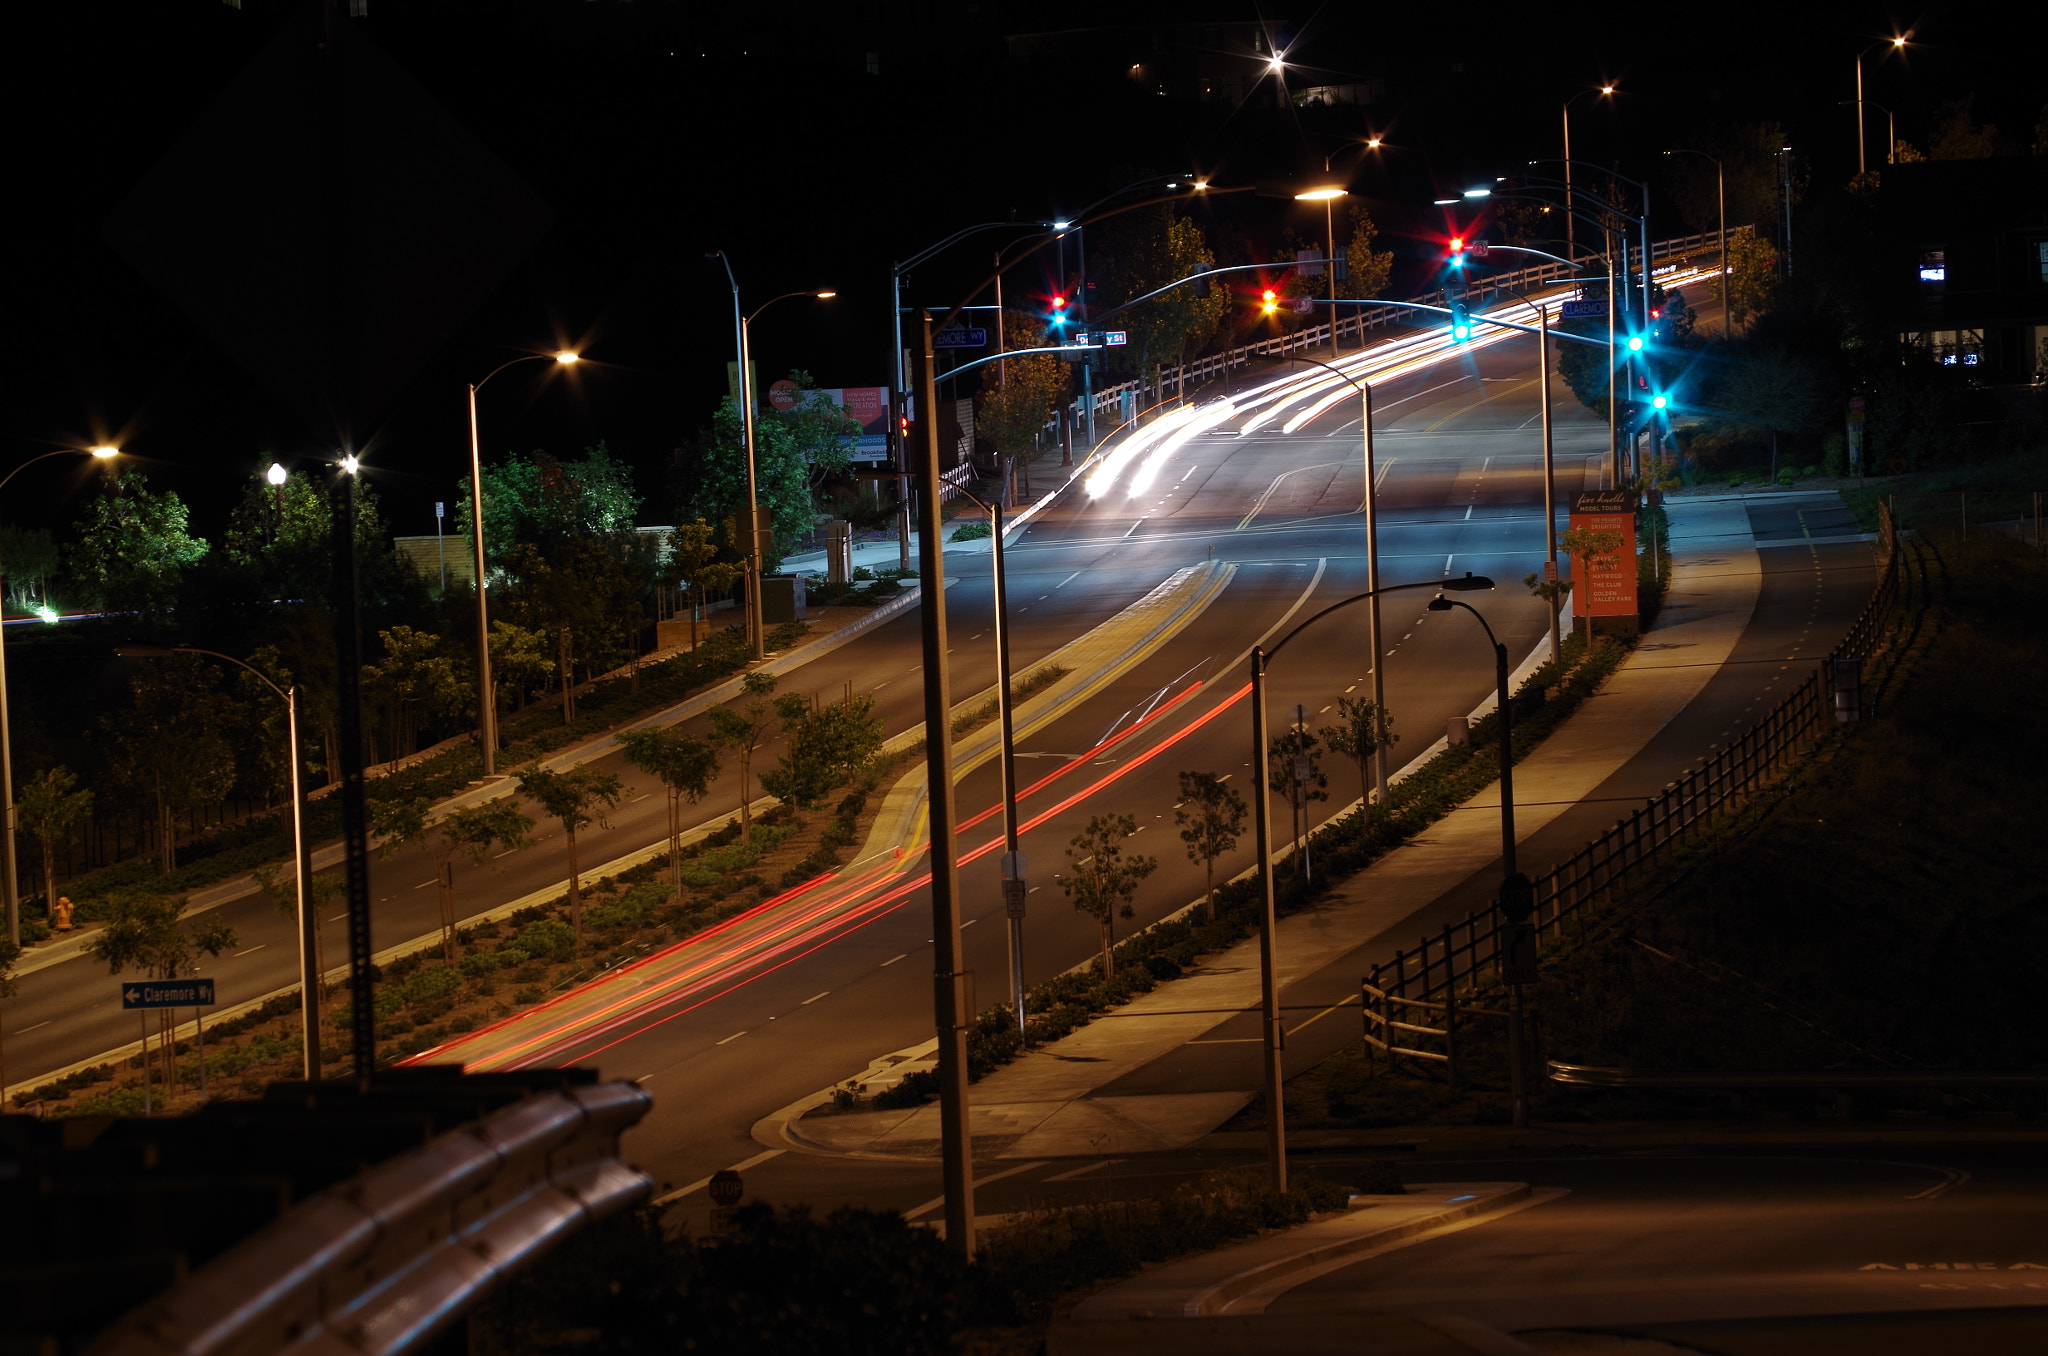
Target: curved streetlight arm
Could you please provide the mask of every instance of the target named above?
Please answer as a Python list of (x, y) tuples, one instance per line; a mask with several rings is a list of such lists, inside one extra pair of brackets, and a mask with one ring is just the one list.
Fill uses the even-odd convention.
[(1077, 345), (1039, 347), (1009, 350), (1003, 353), (992, 355), (949, 369), (944, 375), (949, 378), (989, 363), (999, 362), (1014, 358), (1035, 356), (1054, 353), (1086, 351), (1101, 351), (1106, 345)]
[(782, 300), (798, 297), (808, 297), (819, 298), (819, 291), (815, 289), (805, 289), (782, 294), (763, 303), (744, 318), (749, 325), (754, 319), (771, 306)]
[[(963, 228), (905, 260), (892, 264), (893, 270), (900, 274), (924, 262), (970, 236), (985, 231), (1035, 224), (1013, 221), (987, 222)], [(1050, 228), (1051, 223), (1034, 223), (1043, 229)]]
[(1348, 597), (1321, 610), (1302, 622), (1269, 649), (1262, 648), (1257, 651), (1262, 666), (1269, 663), (1287, 643), (1312, 624), (1333, 612), (1375, 596), (1398, 591), (1421, 589), (1464, 591), (1493, 589), (1494, 584), (1490, 577), (1468, 574), (1464, 576), (1409, 584), (1387, 586)]
[(94, 452), (85, 449), (69, 448), (61, 448), (39, 454), (17, 465), (0, 478), (0, 490), (4, 488), (17, 475), (28, 467), (48, 458), (59, 456), (74, 455), (97, 456)]
[[(1562, 158), (1540, 158), (1526, 162), (1530, 164), (1564, 164), (1592, 169), (1612, 179), (1635, 186), (1644, 193), (1647, 200), (1648, 188), (1646, 183), (1618, 174), (1608, 167), (1589, 162), (1573, 160), (1569, 161)], [(1585, 190), (1574, 187), (1573, 192), (1590, 195)]]
[[(1576, 219), (1610, 234), (1615, 233), (1616, 228), (1596, 217), (1572, 207), (1567, 203), (1561, 210)], [(1520, 193), (1512, 191), (1497, 191), (1489, 194), (1490, 199), (1510, 198), (1542, 203), (1547, 207), (1557, 207), (1555, 203), (1534, 193)], [(1609, 258), (1607, 252), (1589, 249), (1589, 256), (1605, 260)], [(1450, 205), (1463, 199), (1441, 200), (1437, 205)], [(1617, 210), (1617, 215), (1626, 215)]]
[(1553, 261), (1574, 269), (1583, 269), (1583, 263), (1577, 262), (1546, 252), (1525, 247), (1494, 244), (1487, 244), (1486, 249), (1489, 255), (1495, 252), (1503, 252), (1525, 254)]
[(1447, 610), (1451, 608), (1462, 608), (1471, 613), (1483, 628), (1490, 644), (1498, 648), (1500, 643), (1496, 638), (1484, 616), (1469, 604), (1459, 600), (1446, 598), (1442, 600), (1443, 606), (1435, 610)]
[(519, 356), (502, 363), (477, 381), (470, 384), (472, 392), (480, 391), (488, 381), (511, 366), (527, 361), (547, 360), (558, 361), (554, 355), (531, 354)]
[(183, 645), (171, 647), (136, 645), (124, 645), (115, 647), (115, 655), (122, 658), (144, 658), (165, 657), (185, 653), (205, 655), (234, 665), (254, 675), (267, 686), (282, 700), (291, 701), (287, 692), (267, 676), (247, 662), (229, 655), (203, 648)]

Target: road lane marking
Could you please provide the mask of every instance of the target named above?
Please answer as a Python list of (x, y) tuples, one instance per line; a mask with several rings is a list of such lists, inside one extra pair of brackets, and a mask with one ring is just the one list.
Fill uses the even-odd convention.
[(816, 1002), (828, 995), (830, 991), (823, 991), (803, 1001), (799, 1006), (807, 1006)]
[(417, 884), (411, 888), (415, 890), (423, 888), (438, 883), (432, 878)]
[[(984, 1177), (975, 1178), (970, 1189), (977, 1189), (1014, 1175), (1045, 1166), (1049, 1159), (1024, 1164)], [(915, 1220), (920, 1216), (940, 1207), (945, 1203), (946, 1197), (942, 1195), (903, 1213), (906, 1220)]]
[(236, 957), (244, 956), (262, 949), (268, 944), (259, 944), (256, 946), (232, 953)]
[(1130, 537), (1143, 523), (1145, 519), (1141, 517), (1131, 525), (1123, 535), (1124, 539)]
[(881, 963), (880, 968), (885, 968), (907, 957), (907, 953), (903, 953)]
[(18, 1029), (16, 1032), (17, 1037), (51, 1024), (52, 1018), (42, 1022), (26, 1027)]
[[(1064, 586), (1079, 576), (1079, 574), (1085, 572), (1077, 570), (1058, 583), (1060, 584), (1054, 586), (1056, 589)], [(1048, 595), (1042, 595), (1041, 597), (1050, 596)]]
[(747, 1033), (745, 1030), (734, 1034), (714, 1044), (717, 1046), (722, 1046), (735, 1040)]
[[(657, 1198), (651, 1204), (662, 1206), (704, 1189), (712, 1181), (709, 1175)], [(762, 1164), (786, 1152), (782, 1149), (772, 1149), (756, 1155), (731, 1166), (727, 1171), (742, 1172)]]

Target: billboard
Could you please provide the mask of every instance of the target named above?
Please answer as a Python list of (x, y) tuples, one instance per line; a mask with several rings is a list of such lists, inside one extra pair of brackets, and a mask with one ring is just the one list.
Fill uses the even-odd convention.
[(1638, 612), (1635, 527), (1636, 494), (1626, 489), (1579, 492), (1571, 496), (1569, 528), (1620, 534), (1621, 541), (1613, 550), (1592, 556), (1588, 564), (1588, 577), (1574, 589), (1573, 612), (1592, 618), (1622, 618), (1633, 624)]
[(889, 413), (888, 390), (886, 386), (847, 388), (813, 388), (807, 391), (785, 378), (774, 383), (765, 392), (769, 408), (781, 411), (793, 410), (810, 401), (825, 400), (843, 409), (847, 416), (860, 424), (861, 430), (848, 453), (853, 461), (880, 461), (888, 459), (888, 427)]

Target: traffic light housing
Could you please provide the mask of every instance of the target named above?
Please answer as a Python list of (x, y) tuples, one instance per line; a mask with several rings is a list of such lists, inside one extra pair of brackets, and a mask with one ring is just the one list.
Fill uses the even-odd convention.
[(1636, 353), (1643, 351), (1645, 347), (1645, 341), (1643, 335), (1631, 333), (1626, 342), (1626, 347), (1629, 352)]
[(1051, 300), (1050, 323), (1057, 327), (1063, 327), (1068, 321), (1068, 298), (1063, 295), (1055, 295)]
[(1277, 313), (1279, 305), (1279, 298), (1276, 289), (1268, 288), (1262, 292), (1261, 310), (1263, 314), (1270, 316)]
[(1450, 249), (1448, 261), (1450, 267), (1454, 269), (1460, 269), (1464, 267), (1466, 259), (1466, 242), (1463, 237), (1453, 237), (1449, 241)]
[(1471, 338), (1474, 330), (1466, 303), (1462, 300), (1453, 298), (1450, 302), (1450, 337), (1455, 342), (1465, 342)]

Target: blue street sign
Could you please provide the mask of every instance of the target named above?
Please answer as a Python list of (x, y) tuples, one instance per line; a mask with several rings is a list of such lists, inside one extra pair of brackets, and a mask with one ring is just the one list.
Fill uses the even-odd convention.
[(1121, 331), (1108, 331), (1103, 333), (1106, 346), (1118, 346), (1127, 344), (1127, 332)]
[(121, 986), (122, 1007), (126, 1010), (210, 1006), (216, 1003), (214, 980), (207, 978), (161, 981), (123, 982)]
[(1565, 319), (1603, 318), (1607, 315), (1608, 302), (1603, 300), (1568, 300), (1562, 303), (1561, 316)]
[(953, 328), (936, 332), (933, 337), (934, 348), (944, 349), (953, 348), (986, 348), (988, 341), (988, 331), (984, 328)]

